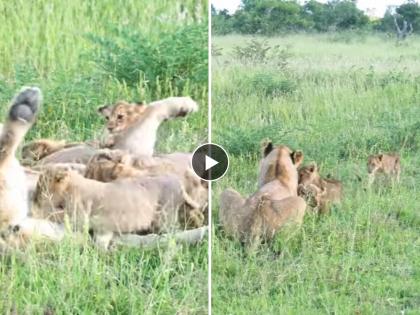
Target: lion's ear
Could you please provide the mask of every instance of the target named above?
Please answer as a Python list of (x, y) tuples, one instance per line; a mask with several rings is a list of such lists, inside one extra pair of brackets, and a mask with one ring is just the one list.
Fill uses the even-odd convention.
[(107, 117), (111, 114), (112, 108), (112, 106), (110, 105), (106, 105), (99, 107), (97, 110), (97, 112), (101, 115), (105, 117)]
[(379, 154), (378, 156), (378, 160), (381, 161), (382, 161), (383, 157), (383, 154)]
[(55, 173), (54, 177), (54, 181), (57, 183), (61, 183), (65, 181), (68, 177), (69, 176), (68, 169), (62, 169), (64, 170), (59, 170)]
[(308, 168), (311, 173), (312, 173), (316, 172), (318, 168), (317, 169), (317, 164), (314, 162), (312, 162), (309, 166)]
[(302, 162), (303, 162), (304, 156), (303, 152), (301, 151), (293, 151), (291, 155), (293, 162), (296, 167), (299, 167)]
[(263, 140), (263, 142), (261, 144), (262, 151), (263, 157), (266, 157), (272, 150), (273, 152), (273, 144), (271, 140), (269, 139), (265, 139), (267, 140)]

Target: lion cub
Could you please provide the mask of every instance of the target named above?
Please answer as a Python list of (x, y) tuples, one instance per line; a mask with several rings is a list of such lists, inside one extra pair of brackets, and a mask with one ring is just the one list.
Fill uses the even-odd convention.
[(180, 217), (180, 223), (185, 226), (195, 228), (203, 226), (205, 219), (205, 210), (207, 205), (208, 193), (208, 187), (202, 184), (200, 180), (190, 169), (178, 164), (170, 159), (158, 158), (157, 157), (144, 159), (136, 158), (120, 150), (101, 149), (87, 164), (85, 177), (103, 182), (109, 182), (125, 178), (138, 178), (148, 176), (157, 176), (169, 174), (175, 175), (179, 177), (185, 190), (187, 198), (191, 198), (190, 204), (197, 204), (196, 208), (181, 208)]
[(178, 209), (186, 205), (192, 208), (198, 207), (187, 195), (178, 177), (170, 174), (161, 176), (147, 177), (125, 178), (106, 183), (86, 178), (74, 171), (50, 168), (40, 176), (35, 194), (35, 205), (43, 216), (55, 213), (55, 220), (61, 222), (66, 214), (72, 220), (76, 229), (80, 229), (82, 225), (88, 222), (90, 229), (93, 233), (97, 242), (104, 247), (107, 248), (115, 233), (140, 233), (161, 232), (173, 229), (178, 226)]
[(321, 177), (316, 163), (310, 163), (312, 164), (299, 168), (299, 181), (298, 194), (306, 199), (310, 204), (314, 206), (313, 208), (317, 210), (322, 214), (329, 212), (331, 204), (336, 204), (341, 202), (342, 196), (342, 183), (338, 180)]
[(392, 154), (384, 154), (372, 155), (368, 157), (368, 162), (367, 164), (369, 176), (369, 184), (372, 184), (375, 180), (378, 174), (382, 173), (387, 175), (398, 182), (400, 181), (401, 165), (400, 158), (399, 154), (394, 153)]
[(154, 155), (154, 150), (157, 134), (157, 130), (164, 121), (178, 117), (183, 117), (190, 113), (198, 111), (198, 104), (189, 97), (171, 97), (153, 102), (148, 105), (142, 103), (138, 104), (128, 103), (121, 100), (114, 105), (109, 105), (98, 108), (98, 112), (107, 120), (106, 127), (110, 134), (103, 147), (125, 150), (135, 155), (139, 156), (143, 155), (150, 156)]

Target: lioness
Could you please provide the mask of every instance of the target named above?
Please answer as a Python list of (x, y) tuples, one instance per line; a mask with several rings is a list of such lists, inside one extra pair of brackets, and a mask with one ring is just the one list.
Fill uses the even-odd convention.
[(299, 169), (299, 185), (298, 194), (308, 200), (308, 199), (312, 198), (312, 204), (314, 204), (313, 208), (323, 214), (329, 212), (331, 204), (337, 204), (341, 202), (342, 196), (342, 183), (338, 180), (327, 178), (322, 178), (319, 173), (318, 167), (316, 163), (312, 163)]
[(368, 157), (368, 162), (367, 164), (369, 176), (369, 184), (372, 184), (376, 178), (378, 174), (382, 173), (387, 175), (398, 182), (400, 181), (401, 167), (400, 156), (396, 153), (389, 154), (384, 154), (372, 155)]
[(220, 209), (219, 216), (221, 224), (227, 233), (243, 241), (252, 243), (261, 239), (270, 239), (281, 229), (287, 225), (292, 224), (301, 224), (304, 216), (306, 204), (302, 198), (297, 196), (298, 179), (297, 166), (301, 164), (303, 157), (302, 152), (290, 150), (287, 146), (281, 146), (275, 147), (270, 141), (264, 146), (263, 157), (260, 163), (260, 170), (259, 183), (262, 185), (256, 193), (246, 199), (242, 197), (239, 193), (231, 189), (224, 191), (220, 198)]
[(24, 137), (35, 121), (41, 104), (42, 95), (40, 89), (33, 87), (23, 88), (13, 99), (0, 138), (0, 231), (9, 230), (18, 231), (22, 236), (29, 237), (36, 233), (55, 239), (61, 238), (62, 234), (57, 231), (53, 225), (46, 221), (28, 218), (29, 207), (27, 181), (25, 171), (18, 161), (15, 156), (17, 148)]
[[(186, 206), (193, 208), (199, 207), (186, 193), (178, 177), (170, 174), (162, 176), (126, 178), (106, 183), (86, 178), (73, 170), (63, 170), (51, 168), (45, 171), (40, 177), (35, 194), (35, 205), (41, 212), (46, 210), (54, 216), (54, 221), (63, 221), (63, 215), (67, 214), (74, 222), (77, 230), (88, 219), (90, 228), (99, 244), (107, 248), (112, 238), (114, 233), (134, 233), (161, 232), (176, 227), (178, 223), (178, 216), (179, 208)], [(44, 216), (49, 213), (40, 213)]]

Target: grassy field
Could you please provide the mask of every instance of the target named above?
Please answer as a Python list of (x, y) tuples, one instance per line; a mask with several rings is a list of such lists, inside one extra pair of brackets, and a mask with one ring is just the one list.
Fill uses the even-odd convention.
[[(111, 66), (113, 61), (119, 61), (118, 66), (133, 70), (129, 58), (140, 59), (134, 54), (148, 51), (132, 51), (143, 42), (151, 45), (171, 36), (176, 30), (196, 26), (203, 30), (207, 24), (207, 1), (201, 1), (172, 1), (123, 1), (119, 0), (97, 1), (81, 1), (43, 0), (30, 4), (26, 0), (0, 1), (0, 89), (1, 113), (3, 117), (11, 97), (24, 85), (37, 85), (44, 91), (44, 104), (37, 123), (28, 136), (27, 140), (45, 137), (77, 141), (95, 138), (100, 134), (104, 123), (96, 112), (96, 107), (123, 99), (131, 101), (142, 100), (149, 101), (171, 95), (191, 95), (201, 106), (199, 113), (165, 124), (158, 137), (158, 152), (190, 151), (207, 139), (207, 83), (177, 79), (176, 85), (171, 76), (156, 78), (156, 82), (148, 82), (143, 78), (128, 82), (121, 79)], [(147, 250), (123, 249), (107, 253), (100, 252), (87, 240), (74, 241), (70, 239), (59, 245), (37, 243), (13, 254), (2, 255), (0, 259), (0, 314), (121, 314), (207, 314), (207, 241), (195, 247), (175, 246)], [(201, 54), (207, 50), (207, 33), (196, 41), (205, 43)], [(133, 36), (125, 35), (134, 30), (140, 32), (143, 38)], [(207, 56), (201, 62), (202, 70), (207, 68)]]
[[(345, 35), (296, 35), (268, 39), (267, 46), (280, 45), (277, 57), (268, 56), (251, 60), (239, 60), (235, 50), (237, 46), (245, 47), (251, 39), (243, 36), (213, 37), (212, 78), (212, 140), (225, 146), (230, 154), (230, 170), (222, 180), (213, 185), (212, 292), (213, 314), (420, 314), (420, 146), (420, 38), (414, 37), (398, 46), (393, 39), (377, 36), (355, 36)], [(226, 238), (218, 223), (218, 195), (229, 186), (246, 195), (255, 193), (260, 141), (268, 137), (275, 141), (304, 151), (306, 163), (316, 161), (321, 167), (321, 174), (342, 180), (345, 188), (344, 200), (340, 206), (334, 207), (331, 214), (323, 217), (307, 214), (300, 230), (294, 236), (278, 238), (271, 244), (262, 246), (255, 252), (246, 252), (238, 242)], [(398, 185), (382, 184), (367, 190), (366, 165), (368, 154), (397, 150), (402, 156), (402, 182)]]

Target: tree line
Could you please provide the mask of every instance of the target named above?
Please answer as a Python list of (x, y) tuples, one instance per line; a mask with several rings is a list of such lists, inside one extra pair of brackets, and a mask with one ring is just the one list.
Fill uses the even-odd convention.
[(388, 8), (383, 18), (371, 18), (363, 11), (358, 9), (354, 0), (333, 0), (326, 3), (321, 3), (315, 0), (310, 0), (301, 5), (295, 0), (242, 0), (239, 9), (231, 15), (227, 10), (216, 10), (212, 5), (211, 9), (212, 19), (212, 33), (221, 35), (231, 33), (273, 35), (287, 32), (300, 31), (310, 31), (323, 32), (349, 30), (374, 30), (386, 32), (398, 32), (398, 25), (401, 29), (406, 26), (415, 31), (420, 29), (420, 6), (415, 0), (409, 0), (400, 6)]

